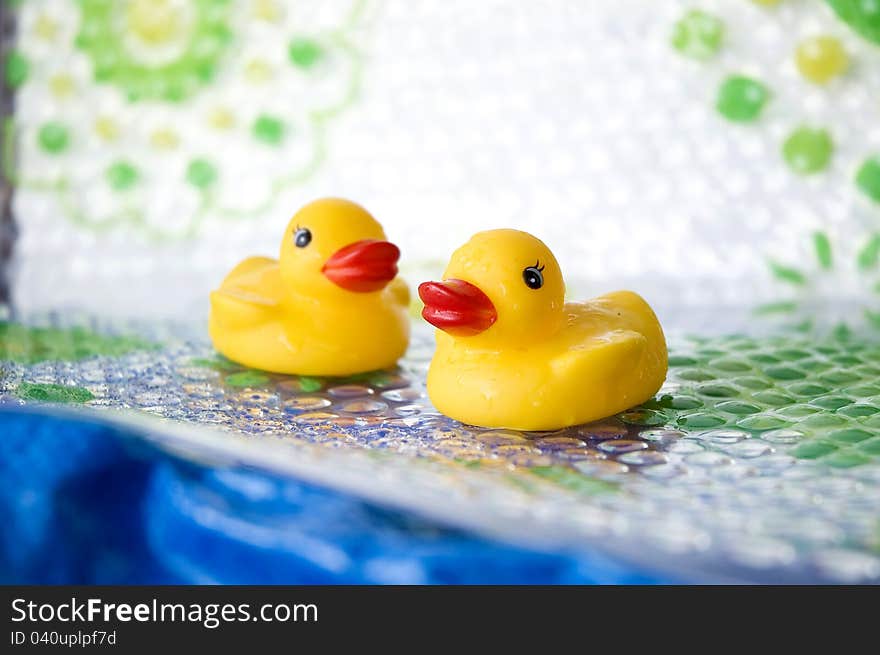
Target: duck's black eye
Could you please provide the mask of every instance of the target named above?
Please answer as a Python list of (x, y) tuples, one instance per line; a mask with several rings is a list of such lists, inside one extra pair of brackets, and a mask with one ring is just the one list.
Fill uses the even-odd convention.
[(303, 248), (308, 246), (312, 239), (312, 235), (310, 231), (306, 228), (297, 228), (294, 234), (294, 242), (297, 248)]
[(543, 286), (544, 282), (542, 271), (543, 267), (538, 267), (537, 265), (528, 267), (523, 272), (523, 279), (525, 283), (529, 288), (537, 290)]

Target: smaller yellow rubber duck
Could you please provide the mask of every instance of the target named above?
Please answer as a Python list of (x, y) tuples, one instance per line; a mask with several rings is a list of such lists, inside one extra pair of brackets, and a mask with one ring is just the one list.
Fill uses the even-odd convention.
[(410, 320), (408, 316), (409, 290), (397, 274), (398, 248), (387, 240), (381, 225), (362, 207), (345, 199), (327, 198), (311, 202), (294, 215), (284, 232), (279, 260), (251, 256), (234, 268), (212, 294), (209, 330), (214, 346), (225, 356), (246, 366), (279, 373), (324, 376), (344, 376), (394, 366), (408, 346)]
[(509, 228), (478, 233), (453, 254), (442, 282), (425, 282), (419, 286), (419, 295), (425, 304), (422, 316), (437, 329), (437, 348), (429, 369), (427, 387), (430, 400), (442, 413), (470, 425), (528, 430), (552, 430), (604, 418), (648, 400), (658, 391), (667, 374), (667, 349), (663, 331), (651, 307), (633, 291), (616, 291), (582, 303), (564, 303), (565, 286), (559, 265), (546, 245), (530, 234)]

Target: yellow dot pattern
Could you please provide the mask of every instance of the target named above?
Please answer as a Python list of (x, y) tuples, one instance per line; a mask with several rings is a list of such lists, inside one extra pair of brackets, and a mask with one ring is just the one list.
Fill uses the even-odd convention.
[(236, 122), (234, 114), (229, 110), (220, 106), (209, 113), (208, 120), (208, 124), (215, 129), (220, 130), (227, 130), (232, 128), (235, 126)]
[(164, 128), (154, 131), (150, 136), (150, 143), (154, 148), (162, 150), (170, 150), (175, 148), (179, 145), (180, 139), (175, 131)]
[(269, 63), (262, 59), (253, 59), (246, 64), (244, 72), (246, 78), (249, 82), (256, 83), (264, 83), (273, 77), (273, 68)]
[(76, 86), (73, 78), (65, 74), (53, 75), (49, 80), (49, 85), (50, 91), (55, 98), (60, 99), (66, 99), (73, 95)]
[(118, 139), (120, 132), (118, 124), (112, 119), (108, 117), (98, 117), (95, 122), (94, 127), (95, 132), (103, 141), (111, 142)]
[(796, 48), (795, 59), (796, 66), (803, 77), (812, 82), (819, 84), (824, 84), (843, 73), (849, 65), (849, 58), (841, 42), (836, 38), (828, 36), (817, 36), (804, 41)]

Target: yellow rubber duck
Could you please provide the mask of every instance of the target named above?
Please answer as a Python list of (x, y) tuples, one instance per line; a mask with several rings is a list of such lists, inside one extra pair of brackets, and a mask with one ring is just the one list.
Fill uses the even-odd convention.
[(453, 254), (442, 282), (425, 282), (419, 286), (419, 295), (425, 304), (422, 316), (437, 329), (437, 348), (426, 379), (429, 397), (438, 410), (459, 421), (477, 426), (535, 431), (553, 430), (604, 418), (648, 400), (658, 391), (667, 374), (667, 349), (663, 331), (651, 307), (633, 291), (616, 291), (582, 303), (564, 303), (565, 284), (557, 261), (545, 244), (530, 234), (508, 228), (478, 233)]
[(398, 248), (387, 240), (381, 225), (362, 207), (345, 199), (325, 198), (306, 205), (295, 214), (285, 230), (278, 260), (264, 257), (250, 257), (234, 268), (212, 294), (209, 330), (214, 346), (225, 356), (246, 366), (279, 373), (324, 376), (344, 376), (393, 366), (404, 353), (408, 344), (410, 321), (408, 316), (409, 290), (397, 274)]

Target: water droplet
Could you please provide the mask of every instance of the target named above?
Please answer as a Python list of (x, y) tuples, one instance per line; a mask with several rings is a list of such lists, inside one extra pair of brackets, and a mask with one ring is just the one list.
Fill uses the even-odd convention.
[(842, 396), (825, 396), (817, 398), (810, 401), (811, 405), (824, 409), (835, 410), (850, 404), (854, 401), (850, 399)]
[(733, 459), (728, 456), (718, 452), (712, 451), (704, 451), (688, 455), (685, 459), (687, 464), (703, 467), (707, 467), (724, 466), (733, 464)]
[(496, 446), (510, 444), (526, 444), (530, 441), (521, 433), (510, 430), (493, 430), (495, 431), (479, 432), (474, 437), (481, 443), (491, 446)]
[(387, 408), (387, 404), (386, 403), (374, 400), (359, 400), (346, 403), (341, 408), (342, 411), (352, 414), (367, 414), (377, 412)]
[[(219, 373), (215, 370), (206, 367), (192, 366), (184, 366), (176, 369), (177, 375), (186, 380), (195, 381), (202, 381), (215, 380), (219, 377)], [(101, 382), (105, 379), (106, 374), (101, 370)]]
[(822, 457), (836, 450), (837, 446), (831, 442), (814, 439), (800, 444), (792, 451), (795, 457), (803, 459), (814, 459)]
[(701, 395), (710, 397), (711, 398), (726, 398), (735, 397), (740, 395), (740, 391), (731, 385), (720, 383), (711, 383), (701, 385), (696, 389)]
[(728, 453), (737, 457), (747, 459), (760, 457), (773, 452), (773, 449), (767, 444), (757, 440), (751, 440), (733, 444), (725, 449)]
[(761, 408), (754, 404), (741, 401), (737, 401), (727, 401), (719, 403), (715, 406), (715, 410), (737, 415), (747, 415), (759, 412)]
[(622, 413), (618, 416), (623, 422), (634, 425), (645, 426), (654, 426), (663, 425), (669, 422), (669, 417), (659, 411), (648, 409), (640, 409)]
[(585, 448), (567, 448), (559, 451), (555, 451), (556, 454), (570, 460), (605, 459), (606, 455), (596, 450)]
[(679, 430), (661, 430), (647, 430), (639, 433), (639, 437), (644, 440), (655, 443), (666, 444), (672, 443), (676, 440), (686, 436), (687, 433)]
[(270, 405), (275, 405), (278, 401), (278, 396), (272, 393), (261, 391), (248, 389), (236, 394), (235, 398), (245, 405), (257, 405), (261, 406)]
[(611, 454), (621, 454), (640, 450), (644, 450), (648, 448), (648, 444), (643, 441), (618, 439), (620, 440), (610, 440), (601, 442), (598, 446), (599, 451)]
[(730, 429), (719, 429), (700, 433), (694, 436), (713, 443), (722, 444), (732, 444), (749, 438), (749, 435), (743, 431)]
[(577, 461), (572, 464), (575, 468), (586, 475), (599, 478), (615, 477), (630, 470), (626, 465), (616, 462), (605, 460), (586, 460), (584, 461)]
[(507, 444), (497, 445), (492, 450), (500, 455), (527, 454), (541, 455), (541, 451), (527, 443), (509, 443)]
[(537, 440), (536, 444), (540, 449), (555, 450), (559, 450), (571, 448), (585, 447), (587, 442), (573, 437), (557, 436), (555, 437), (545, 437)]
[(673, 443), (667, 450), (668, 452), (681, 455), (686, 455), (688, 454), (701, 452), (705, 449), (701, 444), (694, 440), (689, 438), (685, 438)]
[(615, 425), (587, 425), (576, 429), (579, 435), (592, 440), (600, 440), (617, 439), (627, 434), (627, 428)]
[(287, 394), (314, 393), (321, 390), (324, 386), (322, 382), (316, 378), (305, 377), (298, 379), (286, 379), (278, 382), (276, 388), (281, 392)]
[[(665, 455), (656, 451), (636, 451), (625, 453), (619, 456), (618, 461), (624, 464), (636, 466), (654, 466), (667, 463), (667, 459)], [(616, 443), (614, 442), (605, 442), (608, 443)]]
[(642, 474), (653, 479), (664, 480), (681, 476), (686, 472), (685, 468), (677, 464), (659, 464), (655, 466), (648, 466), (639, 469)]
[(797, 460), (791, 456), (779, 454), (774, 454), (761, 457), (755, 461), (754, 465), (763, 469), (775, 471), (786, 469), (794, 465)]
[(404, 417), (415, 416), (423, 414), (427, 412), (426, 408), (420, 405), (414, 404), (410, 404), (408, 405), (402, 405), (395, 408), (393, 413)]
[(406, 387), (410, 384), (410, 379), (402, 375), (380, 371), (370, 377), (369, 381), (370, 385), (376, 389), (385, 390), (396, 389)]
[(509, 462), (518, 467), (523, 467), (527, 468), (536, 467), (550, 466), (554, 463), (552, 458), (539, 454), (522, 452), (524, 453), (515, 453), (509, 456)]
[(373, 389), (363, 385), (349, 384), (347, 385), (341, 385), (329, 388), (327, 393), (336, 398), (353, 398), (374, 394)]
[(381, 397), (394, 402), (411, 402), (424, 397), (424, 393), (417, 389), (411, 388), (404, 389), (395, 389), (383, 392)]
[(736, 426), (753, 431), (760, 431), (775, 430), (787, 426), (790, 422), (776, 414), (765, 413), (747, 417), (736, 422)]
[(718, 427), (723, 425), (727, 422), (726, 419), (719, 415), (706, 412), (698, 412), (696, 413), (688, 414), (680, 417), (677, 421), (678, 425), (693, 429)]
[(284, 409), (293, 412), (300, 412), (317, 410), (328, 407), (332, 404), (330, 400), (322, 397), (312, 396), (303, 396), (289, 399), (283, 402)]
[(310, 412), (306, 413), (300, 414), (295, 417), (296, 422), (309, 423), (317, 423), (334, 420), (340, 418), (337, 414), (325, 412)]

